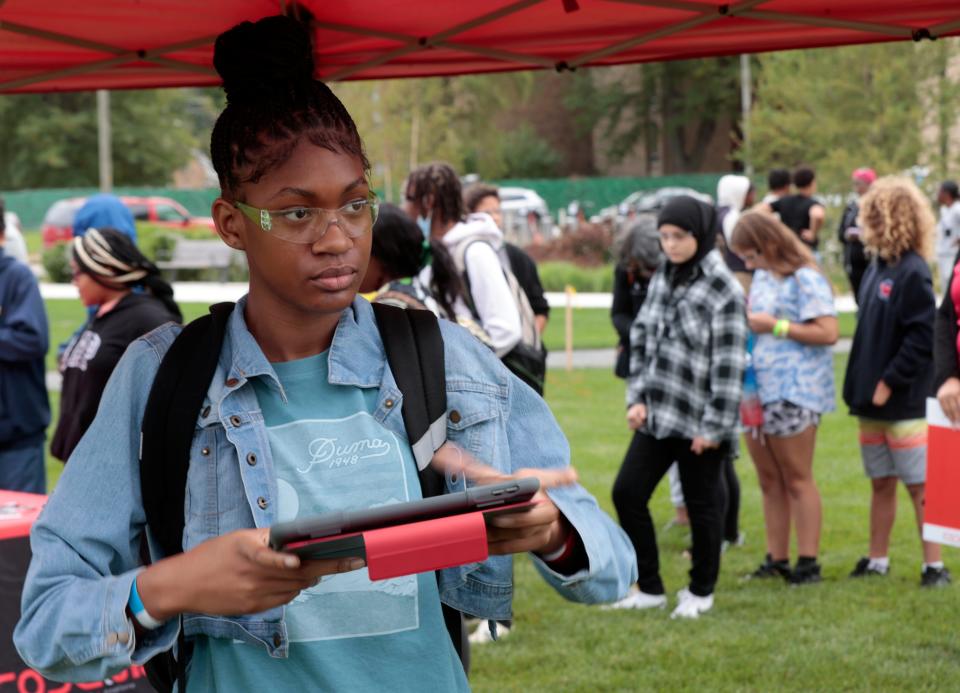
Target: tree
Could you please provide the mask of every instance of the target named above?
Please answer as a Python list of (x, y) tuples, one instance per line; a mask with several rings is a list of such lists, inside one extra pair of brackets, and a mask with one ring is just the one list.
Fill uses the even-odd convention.
[(624, 66), (613, 72), (593, 71), (594, 79), (575, 81), (566, 103), (578, 115), (581, 133), (586, 134), (600, 128), (609, 159), (617, 162), (641, 143), (647, 152), (656, 151), (661, 143), (665, 154), (665, 172), (700, 171), (703, 166), (708, 146), (718, 135), (719, 129), (728, 127), (736, 118), (739, 101), (739, 75), (737, 59), (717, 58)]
[(759, 65), (755, 104), (751, 116), (753, 162), (758, 171), (807, 163), (816, 168), (821, 188), (829, 190), (847, 190), (852, 169), (869, 165), (882, 174), (901, 172), (923, 160), (922, 136), (923, 110), (917, 89), (930, 71), (924, 69), (923, 54), (932, 46), (902, 42), (885, 44), (775, 53), (762, 56)]
[[(0, 95), (0, 189), (96, 186), (98, 182), (96, 108), (94, 92), (76, 92), (29, 95)], [(188, 161), (191, 149), (200, 145), (208, 135), (214, 107), (210, 90), (168, 90), (120, 91), (111, 93), (111, 114), (114, 178), (115, 185), (162, 185), (168, 183), (172, 172)], [(203, 128), (203, 136), (194, 128)]]

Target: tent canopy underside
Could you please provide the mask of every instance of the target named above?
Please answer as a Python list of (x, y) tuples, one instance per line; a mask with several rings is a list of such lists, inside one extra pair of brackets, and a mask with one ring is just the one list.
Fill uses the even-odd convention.
[(531, 69), (569, 70), (584, 66), (656, 61), (899, 40), (928, 40), (960, 34), (960, 3), (956, 0), (753, 0), (481, 0), (473, 3), (411, 0), (308, 0), (296, 6), (284, 0), (103, 0), (69, 3), (58, 0), (0, 0), (0, 93), (215, 85), (220, 82), (211, 65), (215, 35), (239, 22), (280, 13), (294, 14), (311, 23), (319, 77), (328, 81), (433, 76)]

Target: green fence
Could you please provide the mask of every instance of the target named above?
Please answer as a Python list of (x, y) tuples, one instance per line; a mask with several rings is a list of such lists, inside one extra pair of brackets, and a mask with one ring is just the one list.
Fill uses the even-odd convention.
[[(572, 200), (579, 200), (588, 216), (605, 207), (617, 204), (632, 192), (671, 186), (688, 187), (715, 196), (717, 182), (723, 173), (703, 174), (690, 174), (656, 177), (609, 177), (546, 179), (511, 179), (496, 181), (498, 185), (531, 188), (543, 197), (554, 216)], [(55, 201), (66, 198), (94, 195), (99, 191), (95, 188), (66, 188), (60, 189), (26, 190), (0, 192), (6, 203), (6, 209), (17, 213), (25, 229), (38, 229), (47, 210)], [(158, 187), (119, 187), (114, 190), (117, 195), (169, 197), (180, 202), (192, 215), (209, 217), (211, 204), (219, 193), (219, 189), (178, 189)]]

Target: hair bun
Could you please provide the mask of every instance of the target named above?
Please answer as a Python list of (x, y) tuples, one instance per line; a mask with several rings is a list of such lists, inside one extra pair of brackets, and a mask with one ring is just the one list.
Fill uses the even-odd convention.
[(218, 36), (214, 49), (214, 66), (222, 80), (228, 103), (262, 101), (265, 94), (281, 92), (296, 94), (304, 91), (301, 87), (313, 81), (314, 64), (311, 41), (306, 28), (300, 23), (286, 16), (270, 16), (255, 22), (243, 22)]

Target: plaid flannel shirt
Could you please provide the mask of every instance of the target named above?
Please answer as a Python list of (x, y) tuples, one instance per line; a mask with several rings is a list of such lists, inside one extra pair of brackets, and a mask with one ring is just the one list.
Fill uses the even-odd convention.
[(627, 392), (627, 406), (640, 403), (647, 406), (647, 418), (642, 430), (658, 439), (677, 437), (691, 440), (698, 436), (714, 442), (735, 441), (737, 433), (743, 375), (745, 366), (747, 326), (743, 293), (718, 251), (713, 250), (702, 259), (688, 283), (672, 288), (664, 265), (654, 274), (644, 303), (631, 329), (630, 375)]

